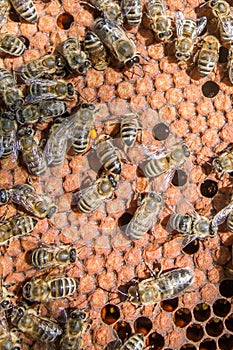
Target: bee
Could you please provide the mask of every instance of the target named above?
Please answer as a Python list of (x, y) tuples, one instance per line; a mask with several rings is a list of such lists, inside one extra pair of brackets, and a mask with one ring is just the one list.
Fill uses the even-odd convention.
[(93, 32), (90, 31), (86, 32), (84, 43), (85, 43), (85, 50), (87, 51), (93, 67), (97, 70), (105, 70), (109, 64), (110, 60), (108, 56), (105, 48), (103, 44), (96, 34)]
[(192, 268), (177, 268), (173, 270), (161, 273), (162, 269), (160, 265), (160, 269), (157, 274), (150, 269), (151, 277), (143, 280), (129, 287), (127, 294), (128, 299), (132, 304), (140, 306), (151, 305), (164, 300), (174, 298), (184, 294), (189, 287), (193, 281), (194, 275)]
[(37, 223), (37, 220), (29, 216), (25, 215), (16, 215), (12, 217), (6, 222), (4, 222), (0, 223), (0, 245), (6, 244), (11, 238), (19, 236), (27, 235), (31, 232), (32, 232)]
[(30, 0), (10, 0), (11, 3), (17, 13), (24, 19), (28, 22), (32, 23), (36, 23), (38, 20), (38, 15), (35, 7), (32, 1)]
[(0, 158), (6, 158), (13, 154), (14, 154), (16, 158), (17, 146), (16, 141), (17, 123), (14, 114), (10, 112), (5, 112), (1, 114), (0, 119)]
[(59, 266), (65, 266), (76, 262), (77, 254), (77, 252), (75, 248), (69, 246), (67, 247), (63, 245), (58, 246), (60, 247), (50, 246), (43, 246), (43, 245), (38, 248), (34, 249), (30, 254), (30, 263), (35, 267), (40, 268), (38, 269), (49, 268)]
[(71, 82), (67, 82), (61, 79), (57, 80), (48, 80), (36, 79), (38, 80), (33, 80), (28, 88), (28, 94), (25, 99), (26, 101), (30, 103), (34, 103), (38, 102), (42, 100), (57, 99), (62, 100), (73, 99), (74, 97), (75, 92), (74, 90), (74, 86)]
[(98, 18), (94, 21), (93, 30), (102, 42), (107, 46), (111, 53), (118, 61), (120, 63), (124, 64), (128, 69), (139, 63), (139, 54), (136, 50), (136, 47), (133, 41), (127, 37), (123, 29), (115, 23), (106, 19)]
[(214, 171), (220, 174), (222, 174), (229, 173), (231, 176), (233, 172), (233, 149), (231, 148), (229, 148), (229, 149), (225, 151), (213, 160), (212, 165)]
[(67, 110), (67, 105), (64, 101), (54, 100), (43, 100), (35, 104), (30, 104), (21, 108), (16, 110), (16, 118), (18, 123), (22, 125), (27, 124), (32, 124), (38, 122), (42, 123), (45, 120), (49, 118), (54, 118), (60, 116), (66, 112)]
[(131, 113), (130, 113), (123, 118), (121, 122), (120, 131), (121, 138), (123, 142), (123, 144), (127, 147), (132, 147), (134, 144), (136, 140), (137, 133), (140, 129), (141, 131), (141, 126), (137, 116), (135, 114)]
[(24, 162), (30, 174), (34, 175), (35, 176), (40, 176), (44, 174), (47, 166), (44, 155), (38, 144), (38, 142), (34, 137), (34, 133), (33, 129), (28, 127), (23, 127), (25, 128), (21, 128), (18, 132), (19, 140), (19, 147), (22, 153), (23, 162)]
[(22, 349), (21, 344), (22, 340), (19, 336), (19, 331), (15, 328), (14, 328), (9, 331), (1, 333), (0, 334), (0, 346), (1, 350), (20, 350)]
[(228, 56), (228, 60), (227, 58), (228, 62), (227, 66), (228, 70), (228, 76), (231, 83), (232, 85), (233, 83), (233, 45), (231, 45), (229, 49)]
[(2, 26), (7, 20), (7, 19), (9, 12), (10, 8), (10, 4), (8, 0), (0, 0), (0, 26)]
[(45, 278), (35, 278), (28, 282), (23, 286), (23, 297), (30, 301), (43, 301), (60, 299), (72, 295), (77, 291), (78, 283), (76, 279), (68, 277), (58, 277), (48, 276)]
[(140, 0), (123, 0), (121, 3), (122, 13), (126, 16), (128, 24), (131, 26), (137, 27), (141, 23), (142, 15), (142, 1)]
[(63, 75), (66, 64), (65, 60), (61, 56), (52, 54), (46, 54), (46, 55), (38, 59), (33, 60), (29, 62), (22, 67), (20, 71), (20, 78), (24, 81), (32, 81), (39, 78), (44, 77), (50, 78), (53, 75)]
[(162, 0), (146, 0), (146, 11), (148, 18), (149, 18), (151, 27), (155, 34), (157, 40), (161, 41), (165, 41), (169, 40), (172, 36), (173, 34), (173, 30), (171, 20), (171, 18), (166, 15), (166, 9), (164, 4)]
[[(41, 195), (37, 194), (35, 188), (28, 184), (20, 184), (22, 185), (17, 185), (12, 188), (8, 190), (8, 197), (12, 202), (17, 204), (25, 209), (33, 215), (40, 218), (49, 218), (49, 219), (53, 216), (56, 211), (56, 206), (54, 205), (49, 197), (45, 195)], [(2, 190), (0, 189), (0, 195)]]
[(193, 51), (194, 45), (197, 39), (197, 36), (201, 34), (201, 33), (204, 29), (207, 23), (207, 18), (205, 17), (200, 18), (198, 21), (194, 20), (195, 19), (189, 18), (185, 19), (182, 13), (183, 12), (177, 11), (176, 14), (176, 23), (177, 39), (175, 43), (175, 51), (176, 51), (175, 55), (178, 60), (184, 60), (184, 61), (188, 60), (191, 56)]
[(16, 82), (14, 78), (10, 72), (9, 72), (4, 68), (0, 68), (0, 84), (1, 82), (0, 91), (0, 95), (1, 95), (6, 106), (13, 111), (17, 110), (19, 108), (23, 105), (24, 100), (23, 99), (23, 94), (21, 90), (16, 86)]
[(84, 213), (89, 213), (95, 210), (107, 199), (112, 197), (114, 192), (115, 191), (117, 187), (117, 183), (114, 176), (112, 174), (108, 175), (105, 175), (101, 177), (91, 186), (85, 189), (80, 193), (80, 197), (77, 203), (77, 207), (79, 212)]
[(0, 51), (5, 52), (3, 53), (9, 54), (16, 57), (20, 56), (25, 52), (26, 48), (23, 41), (19, 38), (12, 35), (6, 34), (0, 34)]
[(220, 44), (218, 40), (215, 36), (209, 35), (207, 35), (203, 40), (202, 46), (199, 52), (197, 60), (198, 70), (201, 77), (204, 77), (208, 75), (212, 72), (215, 67), (217, 63), (219, 58), (219, 54)]
[(116, 2), (112, 0), (89, 0), (90, 3), (99, 11), (103, 13), (104, 18), (105, 18), (110, 21), (116, 22), (120, 24), (122, 24), (122, 14), (120, 5)]
[(31, 338), (35, 340), (39, 340), (40, 342), (51, 343), (55, 342), (58, 337), (62, 334), (62, 330), (60, 326), (47, 318), (43, 318), (37, 315), (36, 311), (31, 308), (28, 308), (25, 303), (24, 305), (18, 305), (14, 307), (12, 312), (11, 319), (12, 324), (18, 327), (20, 331), (21, 331), (27, 335)]
[(102, 134), (97, 138), (96, 143), (97, 143), (96, 148), (96, 152), (101, 164), (106, 171), (115, 175), (120, 175), (121, 171), (121, 164), (120, 160), (118, 156), (118, 153), (115, 146), (114, 146), (112, 138), (108, 135), (106, 134)]
[(117, 334), (117, 340), (116, 340), (112, 342), (107, 346), (106, 350), (142, 350), (145, 345), (145, 338), (143, 334), (138, 333), (138, 334), (131, 335), (123, 344)]
[(152, 158), (148, 160), (145, 166), (144, 170), (144, 174), (148, 177), (155, 177), (172, 170), (183, 165), (190, 155), (190, 152), (188, 148), (185, 144), (181, 144), (173, 147), (171, 149), (165, 156), (160, 154), (157, 158)]
[(154, 192), (150, 192), (144, 197), (129, 223), (126, 228), (125, 234), (128, 239), (133, 240), (137, 240), (143, 237), (154, 225), (156, 220), (164, 205), (163, 197), (159, 194)]
[(62, 350), (77, 350), (81, 349), (82, 343), (82, 334), (87, 330), (87, 326), (86, 322), (87, 320), (87, 316), (86, 312), (78, 310), (73, 310), (70, 314), (66, 323), (64, 332), (61, 339), (59, 349)]
[(81, 46), (79, 41), (78, 38), (74, 37), (70, 37), (65, 41), (64, 41), (61, 47), (61, 50), (62, 54), (68, 63), (72, 71), (77, 72), (81, 74), (86, 74), (90, 67), (90, 61), (87, 56), (86, 52), (85, 52), (81, 50)]

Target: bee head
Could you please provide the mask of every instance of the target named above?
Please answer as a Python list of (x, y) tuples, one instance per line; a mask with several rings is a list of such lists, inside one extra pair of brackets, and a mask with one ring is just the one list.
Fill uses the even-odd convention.
[(135, 56), (131, 59), (127, 60), (125, 63), (126, 67), (129, 68), (133, 67), (134, 65), (139, 63), (140, 60), (138, 55)]
[(29, 301), (31, 298), (31, 283), (29, 282), (25, 284), (23, 288), (23, 294), (24, 298), (28, 299)]
[(47, 217), (49, 219), (55, 214), (56, 210), (57, 209), (55, 205), (54, 205), (49, 208), (46, 218)]
[(3, 189), (0, 189), (0, 205), (3, 204), (7, 203), (8, 201), (8, 195), (7, 190)]
[(70, 263), (74, 263), (76, 260), (76, 249), (72, 248), (70, 251), (69, 258), (70, 256)]
[(222, 173), (223, 169), (220, 161), (218, 158), (215, 158), (212, 163), (212, 165), (215, 171), (219, 173)]
[(68, 83), (67, 85), (68, 93), (69, 96), (73, 96), (74, 94), (74, 87), (72, 83)]

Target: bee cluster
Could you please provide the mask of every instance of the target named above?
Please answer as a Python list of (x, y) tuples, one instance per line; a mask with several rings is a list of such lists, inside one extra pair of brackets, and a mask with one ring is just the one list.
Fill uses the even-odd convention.
[[(0, 94), (1, 98), (0, 131), (0, 162), (2, 175), (0, 193), (0, 209), (3, 216), (0, 225), (1, 269), (0, 298), (0, 348), (15, 350), (44, 347), (64, 350), (81, 349), (144, 349), (197, 349), (216, 349), (215, 341), (207, 345), (208, 337), (218, 338), (218, 348), (222, 350), (233, 348), (232, 321), (232, 310), (221, 313), (213, 307), (213, 316), (206, 324), (201, 337), (192, 336), (196, 331), (195, 324), (190, 325), (192, 317), (199, 322), (195, 314), (219, 293), (227, 305), (233, 293), (225, 290), (233, 290), (231, 254), (226, 246), (219, 260), (219, 280), (215, 275), (212, 255), (217, 254), (221, 239), (232, 246), (233, 218), (233, 203), (229, 192), (227, 204), (215, 207), (215, 215), (206, 209), (206, 216), (197, 214), (192, 203), (192, 196), (200, 181), (193, 181), (195, 140), (188, 137), (177, 114), (190, 121), (190, 130), (195, 133), (191, 118), (176, 103), (183, 103), (185, 84), (179, 83), (179, 75), (188, 77), (180, 62), (194, 63), (198, 73), (198, 80), (214, 75), (221, 45), (228, 49), (228, 80), (233, 83), (232, 66), (233, 17), (229, 3), (224, 0), (207, 1), (199, 10), (206, 8), (212, 12), (212, 22), (203, 16), (196, 20), (177, 7), (172, 13), (161, 0), (146, 0), (144, 5), (140, 0), (107, 1), (93, 0), (73, 4), (69, 1), (57, 1), (34, 3), (30, 0), (1, 0), (0, 5), (0, 55)], [(30, 59), (30, 33), (28, 46), (25, 37), (7, 33), (13, 12), (18, 16), (20, 31), (25, 27), (42, 27), (42, 16), (38, 15), (38, 10), (52, 15), (56, 8), (57, 26), (65, 18), (62, 29), (44, 34), (55, 41), (51, 51), (45, 44), (45, 52), (34, 59)], [(211, 164), (211, 175), (215, 174), (220, 182), (233, 172), (233, 150), (218, 147), (220, 151)], [(163, 317), (163, 312), (173, 312), (178, 306), (179, 301), (180, 307), (173, 316), (175, 326), (185, 330), (180, 340), (174, 340), (167, 329), (155, 329), (149, 318)], [(122, 333), (119, 317), (132, 321), (140, 313), (146, 317), (139, 326)], [(66, 20), (72, 17), (70, 7), (80, 11), (72, 26), (67, 28)], [(175, 89), (166, 95), (167, 86), (178, 71)], [(211, 195), (210, 202), (195, 199), (196, 209), (211, 205)], [(199, 282), (205, 269), (212, 286), (208, 295), (208, 280)], [(163, 304), (177, 299), (177, 306), (170, 311)], [(213, 331), (226, 315), (227, 319), (219, 334)], [(199, 250), (208, 258), (204, 267), (198, 260)], [(224, 224), (229, 236), (220, 236), (219, 227)], [(89, 26), (81, 16), (81, 12), (92, 17)], [(8, 270), (5, 262), (11, 258), (13, 278)], [(223, 267), (228, 263), (225, 270), (230, 278), (222, 281)], [(138, 43), (146, 43), (147, 39), (152, 41), (146, 58), (147, 47)], [(159, 268), (157, 274), (150, 266), (157, 261)], [(213, 19), (217, 24), (214, 33), (210, 30)], [(110, 310), (110, 321), (106, 321), (106, 308)], [(115, 303), (109, 305), (112, 295), (116, 295)], [(196, 79), (187, 78), (191, 87)], [(121, 311), (115, 304), (121, 300)], [(60, 9), (69, 10), (58, 16)], [(160, 50), (169, 54), (160, 57)], [(162, 82), (165, 72), (169, 78)], [(215, 242), (212, 249), (209, 237)], [(134, 32), (139, 40), (132, 40)], [(193, 208), (181, 209), (187, 204)], [(111, 313), (120, 313), (116, 319)], [(199, 135), (204, 132), (196, 127)], [(202, 34), (208, 26), (208, 34)], [(113, 77), (119, 80), (111, 84)], [(178, 236), (170, 236), (173, 230)], [(209, 246), (211, 254), (205, 253)], [(164, 97), (169, 101), (163, 105)], [(173, 243), (176, 254), (171, 249)], [(152, 321), (158, 327), (158, 321)]]

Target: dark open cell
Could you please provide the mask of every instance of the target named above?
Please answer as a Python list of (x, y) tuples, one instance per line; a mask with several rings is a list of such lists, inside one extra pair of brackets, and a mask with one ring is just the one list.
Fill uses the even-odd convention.
[(223, 323), (219, 318), (215, 317), (213, 317), (207, 322), (206, 327), (206, 331), (209, 336), (216, 337), (222, 334), (223, 330)]
[(228, 330), (232, 332), (233, 332), (233, 314), (230, 314), (226, 320), (225, 321), (225, 325)]
[(229, 52), (228, 48), (221, 46), (219, 52), (219, 63), (226, 63), (228, 59), (228, 50)]
[(205, 303), (200, 303), (195, 306), (193, 311), (194, 317), (197, 320), (195, 321), (203, 322), (209, 319), (211, 311), (209, 305)]
[(227, 280), (223, 280), (220, 284), (219, 289), (220, 294), (224, 297), (229, 298), (233, 296), (233, 280), (225, 279)]
[(148, 338), (148, 343), (147, 345), (151, 347), (149, 348), (155, 350), (159, 350), (163, 349), (165, 342), (163, 336), (156, 332), (154, 332), (150, 334)]
[(116, 331), (118, 335), (118, 336), (123, 342), (127, 340), (131, 335), (132, 334), (132, 330), (130, 324), (128, 322), (121, 320), (114, 325), (115, 332)]
[(19, 15), (12, 7), (9, 13), (9, 16), (8, 16), (10, 20), (12, 20), (14, 22), (21, 22), (21, 20)]
[(223, 298), (222, 299), (218, 299), (214, 302), (213, 306), (213, 310), (216, 316), (223, 317), (228, 316), (226, 315), (230, 312), (231, 306), (231, 305), (229, 301)]
[(66, 30), (68, 30), (74, 22), (74, 17), (70, 14), (66, 12), (65, 12), (61, 14), (60, 14), (57, 19), (57, 24), (59, 28)]
[(206, 180), (201, 184), (200, 189), (201, 194), (205, 197), (210, 198), (214, 197), (218, 190), (218, 185), (216, 181), (210, 180)]
[(142, 316), (142, 317), (137, 318), (134, 323), (134, 329), (136, 333), (141, 333), (145, 335), (146, 335), (151, 331), (152, 327), (152, 321), (147, 317)]
[(219, 90), (220, 89), (218, 84), (212, 81), (209, 81), (205, 82), (202, 86), (202, 92), (204, 96), (208, 98), (212, 98), (216, 96), (218, 94)]
[(168, 312), (173, 312), (178, 306), (178, 298), (174, 298), (172, 299), (168, 299), (161, 302), (161, 306), (163, 309), (164, 310)]
[(118, 220), (118, 226), (123, 230), (121, 231), (125, 231), (125, 230), (127, 226), (131, 220), (133, 216), (132, 214), (125, 212)]
[(186, 172), (180, 169), (179, 169), (177, 170), (176, 170), (172, 180), (172, 184), (177, 187), (180, 187), (185, 185), (187, 181), (187, 176)]
[(118, 307), (118, 306), (112, 304), (108, 304), (104, 306), (101, 311), (101, 317), (104, 323), (110, 325), (116, 322), (120, 317), (120, 311)]
[(179, 349), (182, 350), (196, 350), (196, 347), (192, 344), (185, 344)]
[(177, 310), (174, 315), (174, 322), (176, 325), (177, 326), (182, 328), (187, 326), (191, 321), (192, 320), (192, 316), (190, 310), (186, 308), (181, 308)]
[(158, 124), (154, 126), (152, 133), (153, 133), (153, 137), (157, 140), (159, 141), (166, 140), (169, 135), (169, 128), (166, 124), (162, 123), (158, 123)]
[(217, 349), (216, 344), (214, 340), (207, 339), (200, 343), (199, 350), (215, 350)]
[(225, 334), (221, 336), (218, 340), (218, 345), (220, 350), (228, 350), (233, 348), (233, 335), (229, 334)]
[(199, 247), (200, 245), (198, 240), (195, 240), (193, 241), (183, 248), (183, 252), (189, 255), (192, 255), (196, 253), (199, 249)]
[(199, 341), (203, 338), (204, 334), (204, 331), (201, 325), (202, 324), (192, 324), (187, 328), (186, 333), (186, 337), (190, 340), (194, 342), (198, 342)]

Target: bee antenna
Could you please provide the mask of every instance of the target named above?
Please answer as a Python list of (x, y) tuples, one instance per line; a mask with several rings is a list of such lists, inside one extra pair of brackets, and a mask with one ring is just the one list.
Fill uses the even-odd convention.
[(199, 5), (201, 6), (199, 6), (200, 8), (208, 4), (210, 2), (208, 1), (205, 2)]

